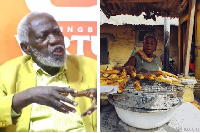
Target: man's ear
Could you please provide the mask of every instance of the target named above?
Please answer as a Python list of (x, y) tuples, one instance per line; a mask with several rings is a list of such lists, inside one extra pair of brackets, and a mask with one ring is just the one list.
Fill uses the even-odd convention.
[(27, 43), (20, 43), (20, 46), (23, 51), (28, 55), (30, 55), (31, 54), (29, 44)]

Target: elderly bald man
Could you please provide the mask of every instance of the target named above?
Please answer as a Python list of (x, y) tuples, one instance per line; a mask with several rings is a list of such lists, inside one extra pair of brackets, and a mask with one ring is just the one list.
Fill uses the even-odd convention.
[(24, 17), (19, 24), (18, 29), (18, 36), (21, 43), (20, 44), (21, 48), (27, 55), (19, 57), (7, 62), (0, 67), (0, 130), (5, 131), (29, 131), (33, 132), (35, 131), (39, 132), (46, 131), (61, 131), (82, 132), (89, 131), (93, 132), (96, 131), (97, 116), (95, 111), (97, 107), (97, 91), (96, 87), (97, 81), (96, 61), (86, 57), (66, 55), (65, 50), (64, 37), (54, 17), (49, 14), (41, 12), (32, 12)]

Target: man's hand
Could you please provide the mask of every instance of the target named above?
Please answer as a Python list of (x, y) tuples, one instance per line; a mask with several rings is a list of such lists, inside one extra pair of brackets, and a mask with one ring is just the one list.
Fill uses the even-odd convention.
[(90, 89), (84, 90), (73, 95), (73, 96), (78, 97), (86, 96), (87, 97), (92, 99), (92, 106), (88, 109), (87, 110), (87, 111), (82, 114), (81, 117), (84, 117), (93, 113), (97, 108), (97, 89), (95, 88)]
[(68, 93), (72, 94), (76, 94), (77, 92), (78, 91), (68, 88), (64, 87), (48, 86), (39, 86), (31, 88), (19, 93), (16, 93), (13, 98), (12, 105), (13, 111), (14, 109), (17, 113), (21, 111), (21, 109), (32, 103), (37, 103), (39, 104), (48, 106), (53, 108), (58, 111), (65, 113), (73, 112), (77, 112), (76, 111), (74, 108), (70, 107), (63, 103), (64, 102), (74, 106), (77, 106), (77, 103), (63, 95), (62, 93), (68, 94)]

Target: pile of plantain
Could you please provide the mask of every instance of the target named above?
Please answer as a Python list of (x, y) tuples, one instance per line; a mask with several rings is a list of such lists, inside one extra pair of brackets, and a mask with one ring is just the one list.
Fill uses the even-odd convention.
[[(183, 86), (181, 83), (183, 79), (188, 78), (192, 78), (190, 77), (183, 77), (179, 78), (179, 77), (171, 73), (164, 71), (151, 71), (141, 72), (137, 74), (136, 75), (136, 71), (134, 67), (130, 66), (131, 67), (120, 67), (116, 68), (115, 66), (112, 70), (107, 70), (103, 71), (103, 70), (100, 71), (101, 75), (100, 80), (100, 85), (117, 85), (118, 87), (118, 93), (121, 93), (125, 91), (127, 81), (130, 80), (134, 81), (133, 83), (133, 87), (137, 90), (142, 90), (142, 88), (140, 85), (140, 80), (146, 79), (146, 80), (162, 82), (170, 84), (179, 86)], [(126, 76), (129, 75), (131, 76)], [(131, 78), (128, 78), (129, 77)]]
[(128, 80), (127, 73), (125, 69), (121, 70), (123, 71), (117, 70), (107, 70), (103, 71), (103, 70), (100, 71), (101, 75), (100, 80), (100, 85), (117, 85), (118, 87), (118, 93), (122, 93), (126, 87), (126, 83)]

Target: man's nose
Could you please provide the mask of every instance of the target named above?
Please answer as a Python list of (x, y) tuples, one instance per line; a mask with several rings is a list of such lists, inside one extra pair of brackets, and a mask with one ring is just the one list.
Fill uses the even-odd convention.
[(49, 34), (48, 39), (49, 39), (49, 43), (52, 45), (54, 45), (58, 44), (60, 40), (59, 37), (55, 36), (57, 35)]

